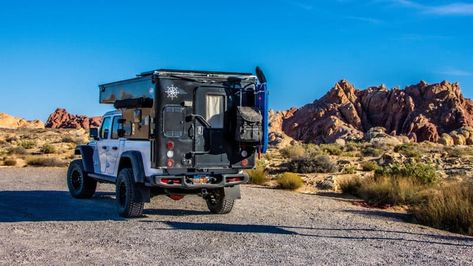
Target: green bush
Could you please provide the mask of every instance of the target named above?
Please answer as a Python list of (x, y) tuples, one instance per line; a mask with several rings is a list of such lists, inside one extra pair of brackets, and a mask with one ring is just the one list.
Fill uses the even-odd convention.
[(337, 156), (342, 154), (343, 150), (341, 146), (337, 144), (320, 144), (320, 148), (321, 150), (329, 155), (337, 155)]
[(23, 147), (25, 149), (31, 149), (35, 147), (36, 146), (36, 142), (31, 140), (27, 140), (20, 142), (19, 146)]
[(253, 184), (261, 185), (265, 183), (268, 179), (265, 172), (264, 167), (260, 166), (257, 166), (256, 169), (248, 170), (247, 171), (248, 174), (250, 179), (249, 182)]
[(47, 154), (51, 154), (56, 152), (57, 151), (55, 146), (54, 146), (50, 144), (45, 144), (40, 150), (42, 153)]
[(381, 156), (384, 152), (382, 149), (369, 146), (363, 148), (362, 153), (363, 156), (372, 157), (377, 157)]
[(374, 161), (364, 161), (366, 162), (362, 162), (361, 165), (363, 171), (373, 171), (379, 168), (378, 164)]
[(425, 197), (423, 203), (417, 206), (412, 207), (411, 210), (419, 223), (437, 228), (459, 233), (466, 234), (473, 236), (473, 184), (459, 183), (444, 186), (437, 190), (430, 191)]
[(27, 164), (28, 166), (41, 167), (62, 167), (67, 166), (67, 163), (64, 162), (55, 158), (43, 158), (40, 157), (36, 158), (31, 158), (27, 159)]
[(294, 173), (286, 172), (282, 174), (277, 178), (277, 181), (279, 188), (283, 189), (287, 189), (294, 190), (301, 187), (303, 184), (301, 177)]
[(401, 164), (398, 163), (387, 166), (378, 168), (375, 172), (376, 176), (405, 177), (409, 178), (416, 182), (420, 184), (427, 185), (436, 184), (439, 180), (439, 176), (435, 167), (431, 165), (427, 164), (419, 163), (413, 163)]
[(16, 146), (18, 147), (13, 147), (8, 150), (8, 154), (17, 154), (22, 155), (27, 153), (25, 148), (21, 147), (22, 146)]
[(360, 189), (362, 185), (362, 179), (359, 177), (355, 177), (351, 178), (342, 180), (339, 182), (339, 186), (340, 190), (344, 193), (351, 194), (357, 196), (358, 196), (358, 192)]
[(399, 153), (407, 157), (412, 158), (420, 158), (421, 156), (421, 154), (419, 150), (419, 147), (412, 144), (401, 144), (403, 145), (399, 145), (395, 146), (394, 151)]
[(343, 173), (346, 174), (352, 174), (356, 173), (356, 166), (349, 164), (350, 165), (346, 165), (343, 170)]
[(306, 157), (306, 152), (303, 146), (301, 145), (295, 145), (293, 146), (288, 146), (280, 150), (281, 155), (286, 158), (289, 159), (298, 159)]
[(289, 171), (299, 173), (331, 173), (337, 171), (336, 165), (331, 161), (330, 157), (325, 155), (321, 155), (316, 157), (312, 159), (298, 159), (290, 161), (287, 165)]

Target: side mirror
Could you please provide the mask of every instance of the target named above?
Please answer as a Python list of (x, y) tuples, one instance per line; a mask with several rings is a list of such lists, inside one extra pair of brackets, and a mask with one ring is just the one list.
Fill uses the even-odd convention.
[(99, 138), (99, 132), (98, 128), (90, 128), (89, 131), (89, 137), (95, 140), (98, 140)]

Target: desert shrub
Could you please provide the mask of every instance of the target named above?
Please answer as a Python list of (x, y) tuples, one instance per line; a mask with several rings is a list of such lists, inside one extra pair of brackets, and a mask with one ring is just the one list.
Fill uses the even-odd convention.
[(324, 152), (329, 155), (338, 155), (342, 154), (343, 150), (341, 146), (337, 144), (320, 144), (320, 149)]
[(349, 164), (350, 165), (346, 165), (343, 170), (343, 173), (346, 174), (352, 174), (356, 173), (356, 166)]
[(420, 184), (427, 185), (431, 185), (439, 181), (439, 176), (435, 167), (431, 165), (427, 164), (419, 163), (412, 163), (402, 164), (396, 163), (398, 164), (394, 164), (376, 169), (376, 176), (402, 177), (409, 178), (416, 182)]
[(288, 146), (282, 149), (281, 150), (280, 152), (282, 156), (288, 159), (298, 159), (303, 158), (306, 156), (306, 152), (303, 146), (301, 145), (294, 145), (292, 146)]
[(35, 147), (36, 146), (36, 142), (32, 140), (25, 140), (21, 142), (20, 142), (19, 146), (23, 147), (25, 149), (31, 149)]
[(264, 167), (259, 165), (254, 169), (250, 170), (247, 170), (250, 180), (249, 181), (250, 183), (260, 185), (264, 184), (268, 179), (267, 179)]
[(420, 154), (419, 148), (412, 144), (401, 144), (403, 145), (399, 145), (395, 146), (394, 151), (399, 153), (407, 157), (412, 158), (420, 158), (421, 156), (421, 152)]
[(41, 167), (62, 167), (67, 166), (67, 163), (64, 162), (56, 158), (46, 158), (39, 157), (35, 158), (31, 158), (27, 159), (27, 164), (28, 166)]
[(445, 151), (447, 152), (450, 157), (455, 157), (459, 158), (467, 156), (472, 156), (473, 154), (473, 149), (470, 147), (447, 147), (449, 146), (445, 147)]
[(66, 143), (76, 143), (76, 141), (73, 137), (69, 136), (63, 136), (61, 140), (61, 142)]
[(373, 171), (379, 168), (378, 164), (374, 161), (364, 161), (366, 162), (362, 162), (361, 165), (363, 171)]
[(45, 154), (51, 154), (56, 152), (57, 151), (55, 146), (54, 146), (50, 144), (45, 144), (45, 145), (41, 147), (40, 151)]
[(312, 158), (323, 154), (323, 152), (319, 146), (315, 144), (307, 144), (303, 147), (305, 148), (306, 155), (308, 158)]
[(383, 154), (383, 150), (382, 149), (369, 146), (362, 148), (362, 154), (363, 156), (372, 157), (378, 157), (382, 155)]
[(322, 173), (328, 173), (335, 172), (337, 168), (335, 164), (331, 160), (329, 156), (324, 155), (320, 155), (310, 159), (298, 159), (290, 161), (287, 166), (289, 171), (299, 173), (315, 173), (313, 172)]
[(27, 153), (25, 148), (24, 148), (20, 146), (15, 146), (17, 147), (13, 147), (9, 149), (8, 150), (8, 154), (17, 154), (22, 155)]
[(283, 189), (287, 189), (294, 190), (302, 186), (303, 184), (301, 177), (294, 173), (286, 172), (282, 174), (277, 178), (277, 181), (279, 188)]
[(359, 177), (355, 177), (351, 178), (342, 180), (339, 182), (339, 186), (340, 190), (344, 193), (351, 194), (357, 196), (359, 190), (362, 185), (362, 179)]
[(431, 191), (425, 197), (423, 203), (417, 206), (412, 207), (411, 209), (417, 221), (422, 224), (450, 231), (469, 235), (473, 236), (473, 184), (460, 183), (456, 183), (441, 187), (437, 190)]
[(376, 177), (368, 177), (364, 179), (359, 178), (359, 177), (343, 181), (339, 183), (340, 188), (344, 193), (348, 193), (360, 197), (373, 206), (381, 206), (413, 204), (419, 201), (419, 192), (425, 189), (425, 186), (417, 183), (412, 179), (405, 177), (397, 177), (380, 176)]
[(5, 158), (3, 164), (6, 166), (15, 166), (17, 163), (16, 159), (12, 158)]
[(357, 143), (353, 142), (348, 142), (345, 147), (345, 151), (348, 152), (355, 152), (361, 150), (361, 148), (362, 144)]

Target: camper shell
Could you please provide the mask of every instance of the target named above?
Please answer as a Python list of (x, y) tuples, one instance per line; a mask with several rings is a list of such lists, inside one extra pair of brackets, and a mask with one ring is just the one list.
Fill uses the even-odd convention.
[(72, 196), (78, 198), (89, 198), (94, 194), (97, 182), (115, 183), (119, 214), (125, 217), (136, 217), (142, 215), (144, 202), (149, 202), (152, 196), (165, 195), (177, 200), (188, 194), (198, 194), (205, 199), (212, 213), (228, 213), (232, 208), (234, 200), (240, 198), (239, 185), (249, 182), (249, 176), (242, 170), (254, 168), (256, 164), (256, 158), (266, 151), (268, 143), (268, 93), (263, 72), (258, 67), (255, 74), (245, 73), (171, 70), (163, 69), (142, 73), (131, 79), (99, 85), (99, 103), (113, 105), (115, 110), (104, 115), (100, 129), (91, 129), (91, 143), (77, 146), (76, 153), (82, 158), (72, 162), (68, 170), (67, 183)]

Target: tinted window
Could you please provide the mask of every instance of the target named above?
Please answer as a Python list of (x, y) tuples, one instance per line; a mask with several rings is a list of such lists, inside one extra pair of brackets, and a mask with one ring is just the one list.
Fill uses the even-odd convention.
[(111, 118), (109, 117), (107, 117), (103, 119), (102, 125), (100, 131), (100, 139), (107, 139), (110, 131), (111, 123)]
[(112, 133), (111, 138), (114, 139), (118, 139), (119, 135), (118, 137), (118, 130), (120, 127), (119, 119), (121, 119), (121, 116), (115, 116), (113, 119), (112, 129)]

